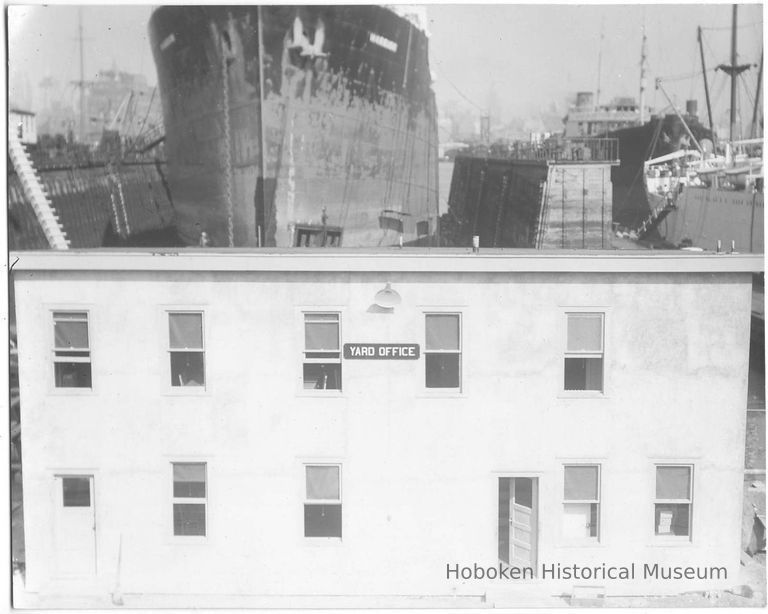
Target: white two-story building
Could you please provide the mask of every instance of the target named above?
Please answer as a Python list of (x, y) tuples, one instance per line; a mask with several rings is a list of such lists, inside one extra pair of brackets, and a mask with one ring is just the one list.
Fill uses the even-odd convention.
[(393, 251), (52, 251), (13, 253), (20, 379), (26, 562), (25, 604), (80, 605), (102, 599), (131, 606), (258, 605), (432, 604), (449, 597), (466, 606), (515, 606), (527, 595), (557, 596), (595, 586), (608, 595), (664, 594), (728, 588), (738, 584), (752, 272), (763, 270), (762, 256), (659, 252)]

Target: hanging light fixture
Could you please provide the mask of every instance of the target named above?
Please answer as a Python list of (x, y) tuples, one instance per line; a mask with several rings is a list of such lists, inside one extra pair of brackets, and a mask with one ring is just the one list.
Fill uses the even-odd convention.
[(374, 298), (374, 304), (383, 308), (392, 308), (401, 303), (401, 297), (396, 291), (391, 288), (390, 283), (386, 283), (385, 288), (377, 292)]

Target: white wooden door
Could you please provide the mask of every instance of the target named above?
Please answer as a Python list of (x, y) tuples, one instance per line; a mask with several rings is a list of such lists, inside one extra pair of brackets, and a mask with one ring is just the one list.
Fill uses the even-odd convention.
[(96, 570), (96, 541), (94, 479), (92, 475), (60, 475), (55, 477), (55, 520), (54, 524), (55, 538), (55, 550), (57, 570), (60, 575), (73, 576), (84, 576), (93, 575)]
[(513, 478), (511, 482), (510, 503), (510, 565), (518, 567), (529, 567), (535, 570), (537, 539), (536, 514), (537, 480), (533, 478)]

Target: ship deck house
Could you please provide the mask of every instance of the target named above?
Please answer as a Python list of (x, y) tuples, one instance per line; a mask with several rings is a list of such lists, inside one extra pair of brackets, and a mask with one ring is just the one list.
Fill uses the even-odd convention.
[[(76, 605), (98, 597), (131, 605), (334, 605), (352, 597), (377, 606), (419, 596), (423, 605), (451, 596), (455, 604), (520, 605), (523, 594), (559, 595), (595, 585), (609, 595), (635, 595), (721, 589), (738, 585), (752, 273), (763, 270), (762, 256), (666, 252), (413, 251), (396, 249), (373, 251), (116, 251), (26, 252), (13, 254), (21, 394), (27, 598), (31, 604)], [(602, 578), (599, 571), (633, 567), (634, 578)], [(568, 577), (574, 566), (593, 569), (592, 580)], [(507, 566), (519, 570), (515, 579), (488, 577)]]

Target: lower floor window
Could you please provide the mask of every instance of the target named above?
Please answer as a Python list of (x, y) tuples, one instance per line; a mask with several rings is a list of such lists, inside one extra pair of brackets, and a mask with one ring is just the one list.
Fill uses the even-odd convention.
[(656, 497), (654, 507), (654, 520), (655, 534), (661, 536), (674, 536), (691, 537), (692, 489), (692, 467), (685, 465), (656, 465)]
[(206, 509), (207, 503), (206, 492), (207, 488), (206, 463), (173, 463), (173, 528), (175, 536), (206, 536)]
[(566, 539), (597, 539), (599, 535), (599, 494), (600, 490), (599, 481), (599, 465), (565, 465), (564, 470), (564, 499), (563, 522), (563, 534)]
[(305, 465), (306, 495), (304, 506), (304, 537), (342, 537), (342, 509), (341, 496), (340, 465)]

